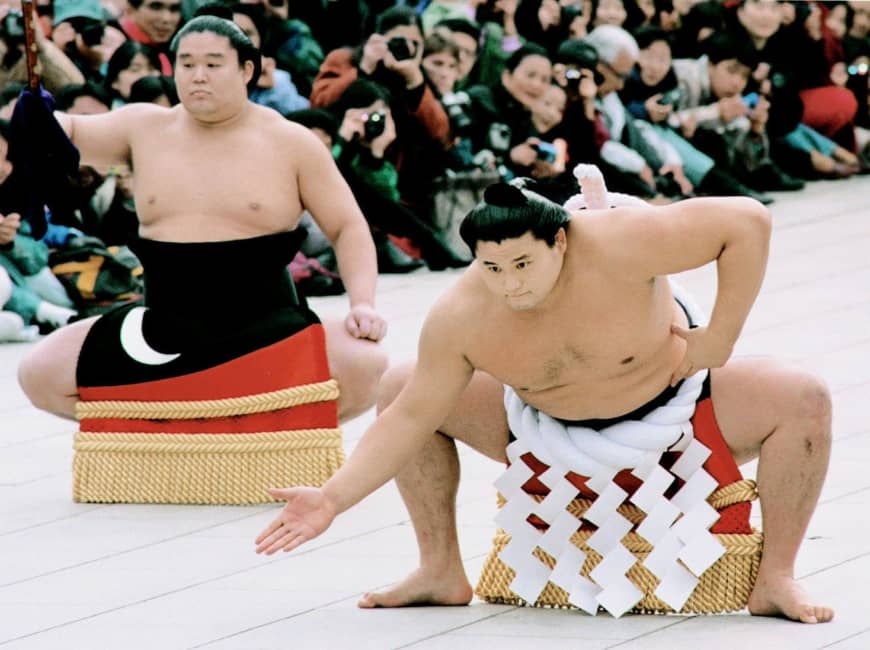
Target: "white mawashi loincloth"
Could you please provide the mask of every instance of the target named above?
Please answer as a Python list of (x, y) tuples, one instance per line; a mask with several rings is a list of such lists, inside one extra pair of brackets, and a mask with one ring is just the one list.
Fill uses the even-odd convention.
[[(494, 484), (507, 501), (496, 517), (496, 523), (512, 537), (499, 558), (517, 573), (510, 589), (526, 602), (534, 603), (549, 581), (567, 591), (570, 603), (594, 615), (601, 606), (617, 618), (637, 604), (645, 595), (625, 575), (637, 560), (620, 541), (632, 528), (631, 522), (616, 511), (629, 494), (612, 480), (618, 472), (628, 469), (643, 482), (629, 500), (647, 515), (635, 531), (655, 547), (642, 564), (661, 581), (654, 594), (676, 611), (680, 611), (697, 584), (702, 573), (720, 558), (725, 548), (708, 530), (720, 517), (706, 500), (719, 484), (702, 466), (712, 452), (694, 438), (691, 420), (709, 370), (705, 369), (685, 379), (674, 397), (638, 421), (623, 421), (598, 431), (561, 422), (524, 403), (509, 386), (505, 388), (505, 405), (510, 428), (516, 438), (506, 449), (511, 465)], [(597, 527), (586, 543), (603, 557), (587, 579), (579, 574), (587, 555), (571, 543), (571, 537), (585, 521)], [(580, 520), (565, 508), (577, 495), (578, 490), (565, 476), (570, 472), (589, 478), (586, 485), (599, 496)], [(521, 488), (534, 473), (519, 457), (529, 452), (550, 468), (538, 478), (551, 490), (539, 504)], [(679, 286), (671, 282), (674, 294), (696, 325), (705, 322), (704, 315)], [(669, 471), (658, 464), (665, 451), (683, 452)], [(553, 570), (532, 554), (537, 546), (557, 560)], [(678, 476), (686, 483), (670, 500), (663, 496)], [(527, 521), (532, 513), (550, 526), (543, 532)]]

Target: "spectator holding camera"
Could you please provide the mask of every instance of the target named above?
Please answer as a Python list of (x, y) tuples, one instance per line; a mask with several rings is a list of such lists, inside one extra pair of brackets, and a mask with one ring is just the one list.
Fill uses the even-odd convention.
[[(25, 47), (25, 36), (23, 15), (19, 9), (7, 6), (0, 7), (0, 88), (5, 88), (12, 82), (27, 82), (26, 59), (24, 55)], [(41, 29), (36, 29), (37, 60), (40, 67), (41, 79), (45, 88), (52, 93), (69, 84), (79, 84), (84, 82), (84, 76), (62, 51), (51, 40), (47, 38)]]
[[(740, 182), (726, 171), (717, 168), (714, 159), (696, 148), (683, 137), (667, 125), (668, 118), (672, 115), (674, 106), (679, 102), (682, 92), (678, 85), (678, 80), (673, 70), (669, 41), (665, 32), (657, 27), (647, 26), (638, 29), (635, 34), (640, 51), (637, 67), (629, 78), (620, 94), (630, 113), (637, 118), (651, 123), (653, 131), (676, 149), (682, 160), (685, 175), (695, 188), (695, 193), (715, 195), (756, 195), (753, 190)], [(691, 135), (691, 128), (684, 131)]]
[(440, 270), (452, 266), (464, 266), (467, 262), (454, 254), (433, 228), (419, 218), (415, 212), (400, 203), (398, 175), (396, 168), (386, 157), (387, 149), (396, 141), (396, 128), (390, 107), (390, 98), (388, 90), (369, 80), (357, 80), (352, 82), (331, 109), (340, 122), (332, 153), (373, 231), (381, 272), (408, 272), (422, 265), (402, 253), (384, 235), (389, 234), (410, 239), (419, 247), (423, 259), (431, 270)]
[(349, 85), (356, 79), (370, 80), (388, 89), (391, 97), (390, 107), (398, 138), (389, 155), (399, 171), (399, 190), (403, 201), (420, 206), (428, 201), (431, 179), (441, 174), (441, 169), (432, 169), (433, 161), (441, 161), (443, 152), (453, 141), (447, 114), (434, 93), (426, 83), (421, 64), (423, 53), (423, 38), (418, 17), (412, 8), (398, 6), (386, 10), (378, 17), (377, 30), (357, 49), (345, 48), (333, 51), (326, 58), (314, 83), (310, 100), (313, 107), (327, 107), (338, 99)]
[(87, 81), (102, 83), (104, 66), (114, 51), (126, 38), (122, 31), (115, 27), (108, 25), (102, 7), (97, 0), (57, 0), (54, 5), (52, 40), (79, 69)]
[(504, 173), (511, 175), (528, 175), (538, 178), (553, 176), (557, 173), (552, 164), (551, 156), (539, 148), (540, 139), (532, 121), (532, 111), (542, 99), (552, 81), (552, 65), (545, 50), (540, 46), (528, 44), (515, 51), (507, 60), (499, 83), (493, 87), (480, 84), (470, 87), (467, 92), (470, 98), (469, 113), (471, 120), (469, 135), (475, 153), (486, 151), (493, 157), (498, 165), (504, 167)]
[(596, 69), (598, 76), (596, 108), (601, 112), (608, 136), (601, 148), (601, 157), (610, 165), (635, 178), (641, 184), (637, 194), (653, 197), (663, 194), (670, 197), (676, 197), (689, 192), (691, 185), (685, 177), (682, 160), (675, 148), (651, 128), (649, 124), (636, 119), (628, 112), (618, 94), (633, 71), (639, 55), (639, 49), (636, 41), (627, 31), (614, 25), (606, 24), (595, 28), (584, 41), (596, 50), (598, 58)]

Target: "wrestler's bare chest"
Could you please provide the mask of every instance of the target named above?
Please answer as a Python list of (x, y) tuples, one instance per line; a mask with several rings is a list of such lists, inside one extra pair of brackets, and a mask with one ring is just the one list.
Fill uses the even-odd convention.
[(516, 319), (490, 329), (486, 336), (478, 337), (475, 348), (469, 352), (469, 358), (475, 368), (489, 373), (501, 382), (514, 388), (526, 402), (556, 417), (576, 419), (613, 417), (635, 409), (659, 393), (667, 384), (671, 374), (683, 351), (683, 342), (670, 333), (670, 323), (683, 322), (684, 316), (666, 289), (639, 286), (634, 292), (619, 292), (621, 300), (615, 301), (604, 293), (566, 303), (562, 309), (536, 319), (522, 314)]
[(152, 142), (144, 139), (137, 142), (132, 153), (135, 199), (141, 222), (143, 236), (164, 239), (210, 240), (241, 237), (273, 232), (295, 226), (302, 209), (295, 174), (295, 164), (289, 152), (254, 130), (222, 134), (194, 135), (179, 133)]

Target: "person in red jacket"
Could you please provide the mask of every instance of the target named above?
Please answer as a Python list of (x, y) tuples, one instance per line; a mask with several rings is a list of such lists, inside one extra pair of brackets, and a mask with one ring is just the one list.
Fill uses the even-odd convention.
[(438, 154), (451, 145), (453, 140), (447, 114), (425, 79), (421, 66), (423, 51), (423, 37), (419, 19), (414, 10), (406, 7), (391, 7), (379, 16), (375, 33), (356, 49), (340, 48), (329, 53), (313, 83), (310, 99), (312, 107), (326, 107), (335, 103), (349, 85), (357, 79), (369, 79), (388, 89), (393, 97), (390, 108), (396, 123), (397, 140), (388, 156), (395, 163), (399, 173), (399, 189), (403, 200), (413, 203), (422, 203), (429, 188), (418, 184), (423, 179), (432, 179), (438, 171), (421, 167), (441, 158)]

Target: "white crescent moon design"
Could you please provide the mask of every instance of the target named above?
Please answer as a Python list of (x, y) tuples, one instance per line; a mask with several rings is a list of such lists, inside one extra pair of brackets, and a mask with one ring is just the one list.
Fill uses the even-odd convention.
[(135, 307), (128, 312), (123, 321), (120, 330), (120, 338), (121, 344), (126, 353), (134, 360), (144, 365), (162, 365), (177, 359), (181, 354), (164, 354), (150, 347), (144, 338), (142, 326), (146, 307)]

